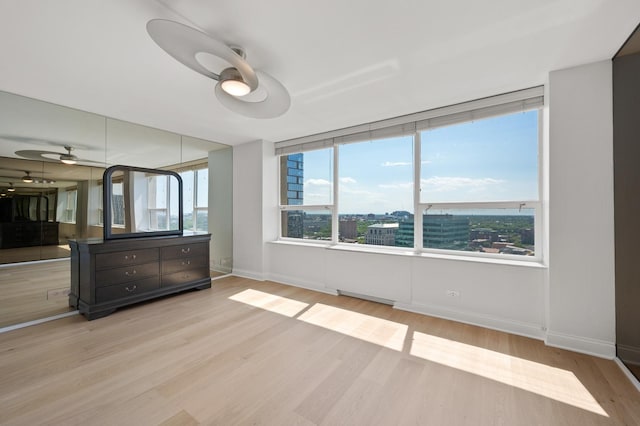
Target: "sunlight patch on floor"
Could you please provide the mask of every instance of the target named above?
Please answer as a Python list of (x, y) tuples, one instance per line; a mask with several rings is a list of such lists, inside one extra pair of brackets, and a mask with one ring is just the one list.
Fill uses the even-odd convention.
[(283, 297), (252, 289), (248, 289), (229, 297), (229, 299), (256, 307), (289, 317), (294, 317), (309, 305), (306, 303)]
[[(607, 417), (607, 414), (573, 372), (479, 347), (415, 331), (414, 330), (409, 353), (414, 356), (492, 380)], [(313, 305), (287, 298), (252, 289), (248, 289), (229, 297), (229, 299), (273, 312), (374, 344), (397, 351), (403, 350), (408, 329), (407, 325), (356, 312), (319, 303)]]
[(590, 393), (572, 372), (478, 347), (415, 331), (413, 335), (413, 340), (410, 350), (411, 355), (493, 380), (531, 392), (604, 416), (609, 417)]
[(317, 303), (297, 318), (307, 323), (315, 325), (394, 350), (398, 351), (402, 351), (406, 334), (408, 329), (407, 325), (331, 306)]

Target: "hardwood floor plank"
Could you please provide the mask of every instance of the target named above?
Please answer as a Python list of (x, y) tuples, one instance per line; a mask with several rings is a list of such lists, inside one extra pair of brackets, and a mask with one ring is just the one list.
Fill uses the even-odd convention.
[(546, 346), (540, 341), (402, 311), (377, 303), (319, 293), (274, 283), (231, 277), (215, 281), (212, 289), (178, 295), (120, 310), (110, 316), (89, 322), (78, 316), (0, 334), (0, 422), (4, 425), (134, 424), (139, 425), (173, 424), (360, 425), (416, 424), (427, 425), (640, 425), (640, 395), (614, 362)]
[(68, 305), (68, 297), (49, 297), (52, 291), (60, 292), (70, 288), (70, 268), (68, 259), (58, 261), (28, 264), (20, 264), (0, 267), (0, 327), (26, 322), (67, 312), (73, 310)]

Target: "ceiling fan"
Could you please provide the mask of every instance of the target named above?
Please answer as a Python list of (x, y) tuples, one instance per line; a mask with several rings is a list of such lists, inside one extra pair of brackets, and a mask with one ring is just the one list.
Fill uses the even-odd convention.
[[(35, 178), (31, 175), (29, 171), (25, 171), (25, 176), (22, 177), (21, 180), (24, 183), (35, 183), (52, 184), (56, 182), (56, 181), (52, 179), (40, 178)], [(11, 187), (13, 186), (11, 183)]]
[(71, 153), (71, 152), (73, 148), (69, 146), (67, 146), (63, 147), (67, 150), (67, 154), (61, 154), (59, 158), (62, 163), (70, 165), (75, 164), (77, 163), (78, 159), (78, 157), (72, 154)]
[(70, 146), (64, 146), (64, 148), (67, 152), (63, 153), (52, 151), (30, 150), (20, 150), (15, 152), (15, 154), (21, 157), (34, 160), (53, 162), (59, 161), (64, 164), (73, 165), (79, 162), (84, 163), (91, 163), (104, 165), (104, 163), (86, 159), (82, 159), (71, 153), (74, 148)]
[[(253, 69), (246, 60), (245, 52), (241, 47), (230, 46), (200, 31), (186, 25), (173, 21), (161, 19), (153, 19), (147, 23), (147, 30), (153, 41), (172, 57), (191, 69), (218, 82), (215, 87), (215, 95), (224, 107), (232, 111), (251, 118), (274, 118), (282, 115), (289, 109), (291, 101), (287, 89), (277, 80), (265, 72)], [(225, 61), (228, 66), (217, 73), (210, 70), (201, 63), (199, 59), (203, 53), (212, 55)], [(267, 93), (263, 99), (255, 101), (247, 99), (249, 95), (257, 90)]]

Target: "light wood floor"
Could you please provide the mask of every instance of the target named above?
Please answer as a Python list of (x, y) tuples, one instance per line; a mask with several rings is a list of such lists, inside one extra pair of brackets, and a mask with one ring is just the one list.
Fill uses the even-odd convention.
[[(70, 267), (68, 258), (60, 261), (9, 265), (0, 267), (0, 328), (8, 326), (53, 316), (74, 310), (68, 306), (68, 294), (70, 286)], [(225, 274), (211, 270), (211, 277), (219, 277)]]
[(34, 261), (38, 260), (62, 258), (68, 258), (70, 255), (70, 249), (67, 243), (59, 246), (53, 245), (45, 246), (27, 247), (4, 249), (0, 249), (0, 264)]
[(2, 334), (0, 338), (0, 423), (22, 425), (50, 424), (73, 425), (191, 425), (200, 424), (243, 425), (259, 424), (282, 425), (636, 425), (640, 424), (640, 394), (613, 362), (549, 347), (536, 340), (396, 310), (391, 307), (357, 299), (327, 295), (273, 283), (230, 277), (214, 281), (212, 289), (184, 294), (117, 311), (114, 315), (90, 322), (76, 316)]
[(59, 261), (5, 266), (0, 268), (0, 327), (22, 323), (71, 311), (68, 305), (68, 293), (70, 286), (70, 270), (69, 259)]

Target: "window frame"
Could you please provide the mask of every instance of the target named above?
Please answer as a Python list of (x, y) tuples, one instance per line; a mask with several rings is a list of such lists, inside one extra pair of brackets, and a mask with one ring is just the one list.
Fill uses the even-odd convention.
[[(336, 146), (326, 148), (332, 149), (332, 203), (328, 204), (302, 205), (291, 205), (282, 203), (282, 193), (281, 189), (283, 184), (282, 180), (283, 176), (280, 169), (282, 163), (278, 160), (278, 166), (279, 170), (278, 177), (279, 199), (279, 207), (280, 215), (278, 215), (278, 236), (280, 240), (294, 242), (301, 242), (326, 245), (328, 240), (320, 240), (289, 237), (283, 236), (282, 221), (282, 213), (288, 211), (301, 211), (306, 212), (329, 211), (331, 218), (331, 238), (328, 243), (335, 246), (338, 236), (338, 224), (336, 220), (337, 214), (337, 200), (338, 196), (336, 182), (338, 178), (337, 158), (338, 150)], [(285, 154), (277, 157), (287, 156), (291, 154)]]
[[(420, 199), (420, 188), (422, 164), (421, 151), (421, 132), (428, 131), (430, 122), (440, 123), (432, 127), (440, 127), (470, 122), (481, 119), (515, 114), (519, 112), (514, 106), (519, 91), (495, 97), (506, 99), (504, 103), (489, 103), (475, 118), (470, 106), (475, 106), (480, 100), (439, 109), (451, 113), (442, 115), (428, 111), (368, 125), (370, 138), (364, 138), (355, 130), (362, 130), (362, 126), (355, 126), (352, 134), (346, 129), (328, 133), (325, 139), (318, 135), (293, 141), (286, 141), (276, 144), (277, 157), (314, 150), (329, 148), (333, 149), (333, 203), (324, 205), (285, 205), (279, 200), (279, 211), (306, 211), (330, 210), (332, 225), (331, 241), (327, 245), (365, 248), (369, 251), (391, 252), (412, 250), (416, 255), (431, 254), (498, 260), (514, 260), (540, 263), (544, 260), (543, 246), (543, 178), (544, 174), (543, 161), (543, 87), (522, 90), (523, 95), (521, 112), (537, 110), (537, 196), (538, 200), (518, 200), (474, 202), (425, 202)], [(414, 153), (413, 166), (414, 247), (363, 245), (339, 242), (339, 153), (341, 144), (364, 142), (409, 134), (413, 135)], [(534, 255), (530, 256), (502, 253), (498, 254), (423, 247), (423, 215), (430, 209), (454, 209), (458, 210), (485, 209), (522, 209), (532, 209), (534, 214)], [(282, 218), (278, 216), (278, 240), (327, 244), (326, 240), (315, 240), (287, 237), (282, 234)], [(282, 194), (282, 174), (280, 171), (278, 182), (279, 194)], [(412, 127), (409, 118), (418, 118), (423, 120), (414, 122)], [(398, 119), (405, 122), (398, 125)], [(390, 129), (387, 136), (384, 129)], [(282, 167), (279, 160), (278, 168)], [(375, 126), (375, 131), (370, 130)]]

